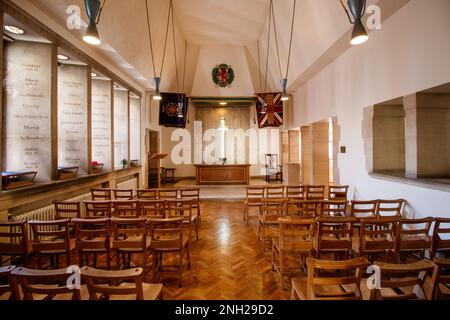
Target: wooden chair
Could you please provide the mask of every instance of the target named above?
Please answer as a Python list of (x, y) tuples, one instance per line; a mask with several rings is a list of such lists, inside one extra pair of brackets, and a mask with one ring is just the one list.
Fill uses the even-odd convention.
[(79, 265), (89, 265), (89, 255), (94, 255), (94, 267), (97, 267), (97, 256), (100, 254), (105, 254), (106, 256), (107, 269), (109, 270), (111, 266), (111, 242), (110, 237), (111, 233), (110, 228), (110, 218), (99, 218), (97, 219), (76, 219), (72, 220), (75, 227), (75, 247), (78, 253), (79, 259)]
[(185, 199), (183, 200), (166, 200), (166, 213), (167, 217), (185, 217), (183, 222), (185, 229), (189, 232), (190, 240), (192, 235), (192, 225), (196, 233), (196, 239), (199, 240), (198, 231), (198, 218), (197, 213), (194, 209), (194, 203), (190, 200)]
[[(361, 279), (362, 275), (369, 264), (366, 258), (359, 258), (342, 261), (333, 261), (319, 260), (311, 258), (307, 258), (308, 272), (308, 278), (296, 278), (292, 279), (292, 290), (291, 299), (294, 300), (298, 299), (303, 300), (362, 300), (361, 285)], [(334, 274), (323, 273), (330, 270), (335, 270)]]
[(142, 200), (157, 200), (158, 196), (158, 190), (156, 189), (148, 189), (144, 190), (137, 190), (137, 199)]
[(386, 217), (393, 216), (398, 218), (402, 218), (402, 211), (406, 201), (402, 199), (397, 199), (399, 200), (377, 200), (377, 216), (380, 217)]
[(370, 300), (427, 300), (428, 298), (424, 289), (424, 285), (427, 275), (433, 271), (435, 266), (433, 262), (428, 259), (408, 264), (393, 264), (381, 262), (374, 263), (380, 268), (381, 274), (381, 287), (370, 290)]
[(347, 185), (345, 186), (329, 186), (328, 189), (328, 200), (341, 200), (348, 201), (348, 194), (349, 186)]
[[(187, 267), (191, 269), (190, 252), (190, 236), (184, 232), (183, 222), (185, 221), (184, 217), (170, 217), (172, 218), (160, 219), (149, 219), (150, 226), (151, 242), (153, 261), (152, 276), (153, 282), (157, 282), (160, 272), (174, 273), (178, 274), (179, 280), (179, 287), (182, 287), (183, 273), (185, 266), (183, 257), (186, 255), (187, 263)], [(173, 265), (164, 265), (163, 262), (164, 254), (169, 253), (178, 254), (178, 263)]]
[(142, 255), (142, 266), (144, 273), (144, 278), (147, 273), (147, 258), (150, 253), (150, 238), (147, 232), (147, 218), (137, 218), (133, 219), (129, 218), (125, 219), (121, 218), (111, 218), (111, 225), (114, 236), (112, 243), (112, 248), (116, 253), (116, 266), (118, 269), (122, 269), (121, 256), (123, 260), (125, 268), (130, 269), (131, 265), (131, 259), (133, 254)]
[(377, 211), (376, 213), (377, 206), (377, 202), (376, 200), (370, 201), (357, 201), (355, 200), (351, 202), (350, 209), (350, 216), (354, 218), (355, 218), (355, 222), (354, 226), (357, 231), (359, 232), (361, 224), (361, 220), (364, 219), (373, 219), (377, 218)]
[(14, 296), (12, 287), (11, 286), (11, 272), (17, 267), (13, 266), (8, 266), (4, 267), (0, 267), (0, 301), (5, 300), (15, 300), (15, 296)]
[(413, 253), (419, 253), (420, 259), (425, 259), (425, 251), (431, 251), (432, 240), (430, 236), (430, 232), (431, 226), (434, 221), (434, 218), (428, 217), (429, 218), (415, 219), (400, 219), (397, 225), (397, 230), (396, 235), (397, 237), (396, 254), (399, 260), (405, 262), (407, 261), (407, 256)]
[(47, 221), (30, 221), (28, 222), (32, 230), (33, 236), (32, 246), (33, 250), (38, 256), (38, 268), (42, 270), (42, 257), (50, 257), (50, 264), (51, 268), (59, 268), (59, 259), (60, 255), (65, 255), (66, 263), (66, 267), (72, 265), (71, 260), (71, 253), (75, 247), (74, 242), (71, 241), (70, 232), (70, 219), (65, 220)]
[(305, 186), (300, 185), (298, 186), (286, 186), (286, 197), (290, 200), (304, 200), (305, 198)]
[(53, 203), (55, 210), (55, 220), (61, 220), (68, 219), (81, 218), (81, 203), (79, 202), (64, 202), (54, 201)]
[(68, 287), (69, 279), (75, 274), (66, 268), (55, 270), (35, 270), (19, 267), (11, 272), (12, 286), (14, 294), (20, 301), (21, 297), (20, 290), (23, 294), (23, 300), (53, 300), (62, 295), (72, 300), (81, 300), (81, 294), (80, 289), (74, 288), (73, 289)]
[(309, 200), (325, 200), (325, 186), (306, 186), (306, 199)]
[(449, 272), (450, 268), (450, 259), (434, 258), (435, 268), (433, 274), (432, 282), (433, 286), (432, 291), (432, 300), (450, 300), (450, 276)]
[(275, 199), (284, 198), (285, 196), (285, 187), (280, 185), (276, 186), (273, 186), (265, 187), (265, 197), (269, 199), (272, 198), (277, 198)]
[(318, 241), (317, 254), (318, 258), (327, 253), (333, 253), (336, 261), (340, 255), (344, 255), (344, 259), (348, 259), (352, 257), (352, 248), (353, 226), (354, 220), (353, 218), (333, 217), (318, 217)]
[[(299, 275), (302, 271), (306, 271), (306, 258), (311, 257), (314, 246), (314, 238), (316, 221), (315, 218), (304, 218), (288, 216), (287, 217), (279, 219), (279, 237), (274, 239), (272, 245), (272, 270), (276, 272), (279, 275), (283, 290), (285, 287), (285, 276)], [(288, 265), (290, 261), (292, 265), (292, 260), (295, 264), (294, 269)]]
[(244, 221), (248, 222), (247, 223), (247, 226), (249, 226), (249, 222), (250, 216), (249, 214), (250, 208), (258, 208), (259, 212), (259, 214), (262, 214), (262, 201), (265, 195), (265, 187), (247, 186), (246, 191), (246, 198), (244, 201)]
[(287, 212), (287, 198), (281, 198), (277, 199), (275, 198), (268, 199), (262, 199), (262, 214), (258, 218), (259, 222), (258, 235), (258, 241), (261, 241), (263, 250), (265, 251), (267, 241), (272, 242), (273, 238), (278, 237), (279, 231), (278, 229), (279, 225), (278, 219), (286, 216)]
[(25, 266), (28, 264), (30, 249), (28, 241), (28, 226), (26, 221), (10, 222), (0, 222), (0, 265), (3, 261), (1, 256), (16, 257), (21, 257)]
[(190, 188), (184, 188), (180, 189), (180, 195), (181, 199), (186, 199), (191, 201), (194, 209), (198, 218), (197, 222), (200, 223), (201, 221), (201, 216), (200, 195), (200, 188), (198, 187), (194, 187)]
[(154, 284), (144, 283), (144, 274), (142, 268), (136, 268), (127, 270), (115, 271), (108, 271), (100, 270), (88, 267), (83, 267), (81, 270), (81, 276), (86, 282), (89, 293), (89, 300), (155, 300), (162, 299), (162, 294), (163, 284)]
[(310, 217), (316, 217), (318, 214), (320, 207), (320, 201), (307, 200), (291, 199), (288, 198), (287, 209), (287, 213), (289, 216)]
[(128, 190), (122, 190), (114, 189), (113, 192), (115, 201), (116, 200), (132, 200), (134, 197), (134, 192), (132, 189)]
[(167, 200), (174, 200), (178, 199), (179, 190), (177, 189), (159, 189), (158, 192), (158, 199)]
[(431, 257), (433, 258), (437, 256), (437, 255), (441, 253), (447, 256), (450, 252), (450, 218), (437, 218), (434, 226), (433, 235), (433, 240), (432, 244)]
[(116, 216), (114, 217), (135, 219), (140, 217), (139, 202), (138, 200), (115, 200), (114, 202), (113, 200), (114, 216)]
[(140, 215), (147, 218), (147, 219), (154, 218), (165, 218), (166, 212), (166, 201), (164, 200), (139, 200), (139, 205)]
[(112, 190), (110, 189), (91, 189), (91, 195), (92, 201), (105, 201), (112, 200)]
[(348, 204), (346, 200), (321, 200), (320, 203), (319, 212), (319, 216), (326, 217), (346, 217), (347, 207)]
[(84, 218), (89, 219), (106, 218), (111, 218), (113, 211), (113, 203), (110, 199), (105, 201), (83, 201), (83, 202), (85, 206), (85, 214), (86, 214)]
[(388, 261), (390, 257), (394, 255), (396, 244), (396, 236), (395, 236), (397, 225), (397, 218), (393, 217), (387, 217), (383, 218), (363, 218), (359, 220), (360, 224), (359, 235), (359, 255), (368, 258), (372, 263), (377, 255), (381, 255), (385, 261)]

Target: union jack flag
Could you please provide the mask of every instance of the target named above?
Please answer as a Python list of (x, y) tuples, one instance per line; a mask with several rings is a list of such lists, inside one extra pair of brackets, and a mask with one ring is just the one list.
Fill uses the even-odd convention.
[(272, 127), (279, 127), (283, 125), (283, 111), (282, 92), (278, 93), (263, 93), (257, 94), (257, 98), (256, 107), (257, 111), (258, 121), (259, 128)]

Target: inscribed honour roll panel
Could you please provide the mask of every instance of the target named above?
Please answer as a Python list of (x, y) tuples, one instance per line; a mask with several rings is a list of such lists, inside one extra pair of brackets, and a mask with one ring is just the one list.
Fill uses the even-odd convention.
[(104, 164), (104, 170), (107, 171), (112, 169), (111, 158), (111, 85), (111, 80), (93, 80), (92, 83), (92, 161), (95, 162)]
[(130, 131), (130, 160), (140, 160), (140, 121), (141, 103), (141, 99), (132, 98), (130, 101), (130, 124), (131, 122)]
[(29, 171), (38, 171), (35, 182), (47, 182), (51, 180), (51, 110), (52, 46), (47, 44), (17, 41), (5, 44), (4, 118), (4, 170), (12, 172)]
[(115, 168), (122, 168), (122, 161), (128, 159), (128, 95), (129, 95), (128, 91), (114, 90), (114, 135), (115, 149), (114, 153), (115, 157)]
[(58, 167), (79, 167), (78, 175), (87, 175), (87, 67), (83, 66), (69, 65), (63, 65), (59, 68), (58, 77)]

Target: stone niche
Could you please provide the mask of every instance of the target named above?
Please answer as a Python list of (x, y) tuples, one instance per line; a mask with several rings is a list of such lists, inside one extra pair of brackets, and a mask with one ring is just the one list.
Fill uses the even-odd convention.
[(87, 66), (69, 65), (64, 64), (60, 67), (58, 73), (58, 167), (79, 167), (78, 174), (84, 175), (88, 174), (87, 159), (88, 146), (87, 139), (87, 132), (88, 128), (87, 121)]
[(4, 171), (38, 171), (35, 181), (39, 183), (49, 182), (52, 178), (51, 159), (52, 152), (51, 143), (51, 119), (52, 69), (52, 47), (48, 44), (17, 41), (10, 43), (5, 43), (4, 54), (5, 54), (4, 97), (3, 133), (4, 151), (3, 167)]
[(107, 171), (112, 169), (112, 165), (111, 140), (112, 136), (111, 109), (112, 94), (111, 92), (112, 84), (110, 80), (92, 80), (92, 162), (104, 163), (104, 170)]
[(141, 99), (135, 98), (131, 98), (130, 101), (130, 156), (130, 160), (140, 160), (140, 121), (141, 103)]
[(114, 164), (116, 168), (122, 167), (122, 160), (128, 160), (128, 142), (129, 144), (128, 135), (128, 111), (129, 95), (128, 91), (122, 90), (115, 90), (114, 93)]

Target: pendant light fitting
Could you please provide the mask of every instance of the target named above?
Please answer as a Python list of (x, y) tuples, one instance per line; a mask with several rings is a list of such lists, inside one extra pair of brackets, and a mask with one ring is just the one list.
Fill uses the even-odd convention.
[[(366, 0), (348, 0), (347, 2), (348, 10), (344, 4), (344, 0), (340, 0), (341, 4), (344, 9), (346, 13), (350, 23), (354, 25), (352, 33), (352, 37), (350, 43), (353, 45), (358, 45), (366, 42), (369, 38), (368, 34), (362, 22), (362, 19), (365, 13), (366, 9)], [(354, 19), (353, 21), (351, 17), (350, 12)]]
[(102, 4), (100, 0), (85, 0), (86, 13), (89, 19), (89, 23), (85, 34), (82, 39), (87, 43), (98, 46), (101, 42), (97, 26), (99, 24), (102, 11), (106, 3), (106, 0), (102, 1), (104, 2)]

